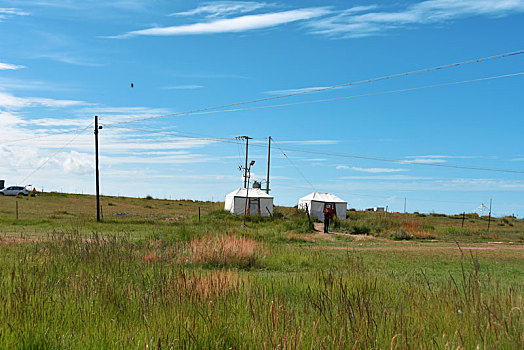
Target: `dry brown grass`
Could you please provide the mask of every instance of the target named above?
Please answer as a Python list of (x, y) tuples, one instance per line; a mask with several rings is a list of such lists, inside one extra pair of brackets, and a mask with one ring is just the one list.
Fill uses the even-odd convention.
[(194, 238), (190, 241), (182, 255), (183, 262), (197, 264), (205, 264), (221, 266), (234, 265), (245, 267), (253, 266), (264, 250), (262, 244), (250, 238), (237, 236), (229, 234), (224, 234), (217, 236), (207, 236), (199, 238)]
[(434, 232), (428, 232), (424, 230), (424, 229), (420, 227), (419, 223), (418, 223), (414, 221), (410, 221), (408, 222), (403, 224), (402, 227), (411, 238), (418, 239), (434, 239), (438, 237), (438, 236), (439, 235)]
[(189, 273), (182, 271), (178, 274), (177, 278), (172, 286), (172, 292), (192, 299), (200, 300), (213, 299), (217, 297), (226, 297), (237, 293), (246, 285), (247, 281), (246, 275), (240, 276), (238, 272), (227, 270), (214, 270), (207, 274), (197, 273)]

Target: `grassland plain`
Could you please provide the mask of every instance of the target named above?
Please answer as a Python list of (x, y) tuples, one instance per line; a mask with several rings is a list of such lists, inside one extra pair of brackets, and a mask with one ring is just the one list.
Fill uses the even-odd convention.
[[(313, 231), (305, 215), (294, 208), (277, 207), (273, 218), (248, 218), (247, 227), (241, 227), (242, 219), (224, 212), (222, 203), (107, 197), (102, 198), (104, 218), (102, 223), (95, 222), (93, 197), (67, 194), (45, 194), (32, 198), (0, 198), (0, 348), (344, 348), (367, 349), (372, 348), (509, 349), (524, 348), (524, 249), (524, 221), (510, 217), (493, 219), (488, 232), (486, 219), (468, 213), (462, 226), (462, 216), (349, 212), (347, 220), (334, 222), (334, 234), (327, 235)], [(16, 200), (19, 212), (16, 220)]]

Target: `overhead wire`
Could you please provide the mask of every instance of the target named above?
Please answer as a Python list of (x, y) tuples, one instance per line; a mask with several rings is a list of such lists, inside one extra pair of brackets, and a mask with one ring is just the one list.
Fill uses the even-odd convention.
[(281, 104), (259, 106), (242, 108), (211, 111), (191, 113), (193, 115), (198, 115), (213, 114), (231, 112), (235, 112), (266, 109), (284, 107), (307, 104), (326, 102), (374, 96), (399, 93), (434, 88), (456, 85), (476, 82), (518, 76), (523, 76), (524, 72), (517, 72), (519, 73), (514, 73), (480, 78), (467, 80), (444, 83), (408, 88), (366, 93), (362, 94), (338, 97), (312, 100), (292, 102)]
[(301, 91), (275, 96), (267, 97), (217, 106), (201, 108), (188, 111), (148, 117), (132, 119), (111, 124), (107, 124), (107, 126), (121, 125), (148, 120), (178, 116), (216, 110), (243, 105), (263, 102), (318, 92), (330, 90), (356, 85), (380, 81), (429, 72), (439, 70), (487, 61), (513, 56), (517, 55), (524, 54), (524, 50), (520, 50), (516, 51), (510, 52), (475, 59), (437, 66), (411, 71), (362, 80), (353, 82), (349, 82), (325, 87), (306, 89)]
[(315, 192), (317, 191), (315, 187), (306, 177), (294, 163), (287, 155), (278, 145), (278, 143), (272, 136), (272, 140), (275, 148), (279, 149), (284, 156), (290, 163), (295, 169), (310, 186)]
[(59, 149), (44, 161), (40, 166), (35, 169), (29, 174), (20, 182), (18, 183), (22, 184), (35, 173), (42, 168), (52, 159), (59, 153), (72, 143), (73, 141), (94, 124), (95, 123), (91, 123), (91, 124), (87, 126), (82, 129), (81, 128), (79, 133), (78, 133), (71, 139)]
[[(477, 82), (518, 76), (523, 76), (524, 72), (513, 73), (479, 78), (459, 81), (408, 88), (367, 93), (363, 94), (321, 99), (293, 102), (282, 104), (269, 105), (243, 108), (196, 112), (180, 112), (180, 115), (191, 114), (196, 115), (200, 115), (246, 111), (293, 106), (296, 105), (330, 102), (340, 100), (351, 99), (374, 96), (406, 92), (441, 87)], [(38, 135), (31, 137), (0, 142), (0, 145), (5, 144), (9, 144), (24, 141), (64, 134), (69, 134), (75, 132), (84, 130), (84, 128), (71, 129), (42, 135)], [(103, 124), (107, 127), (114, 127), (125, 128), (120, 126), (123, 123), (115, 123), (113, 124)], [(133, 130), (138, 130), (138, 128), (125, 127), (128, 129)], [(193, 133), (195, 135), (199, 135), (201, 134)]]
[[(275, 145), (282, 153), (286, 159), (288, 159), (293, 166), (297, 168), (284, 151), (287, 151), (335, 157), (344, 158), (349, 158), (384, 162), (408, 165), (430, 166), (434, 167), (459, 169), (483, 171), (498, 172), (509, 173), (524, 174), (524, 171), (518, 170), (505, 169), (482, 167), (463, 166), (459, 165), (451, 164), (421, 163), (408, 160), (402, 160), (367, 156), (351, 154), (329, 152), (323, 151), (318, 151), (292, 147), (281, 146)], [(235, 144), (234, 138), (220, 138), (211, 136), (204, 138), (194, 138), (196, 137), (177, 135), (180, 137), (212, 141)], [(164, 133), (158, 131), (134, 128), (131, 130), (154, 133)], [(265, 148), (265, 146), (252, 143), (250, 147)], [(120, 127), (124, 129), (128, 127)]]

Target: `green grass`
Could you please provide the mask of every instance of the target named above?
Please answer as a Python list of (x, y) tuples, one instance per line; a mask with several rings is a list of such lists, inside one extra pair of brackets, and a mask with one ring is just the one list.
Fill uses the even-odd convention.
[[(469, 226), (462, 228), (461, 217), (428, 215), (349, 212), (349, 219), (335, 223), (339, 235), (324, 235), (313, 232), (305, 215), (294, 208), (276, 207), (274, 218), (247, 217), (247, 227), (242, 227), (242, 219), (222, 211), (222, 203), (103, 197), (104, 221), (98, 224), (93, 221), (93, 197), (65, 194), (48, 194), (34, 198), (19, 199), (19, 220), (13, 217), (15, 198), (0, 198), (0, 348), (285, 348), (353, 348), (357, 349), (414, 348), (522, 348), (524, 331), (523, 298), (524, 252), (522, 245), (524, 225), (521, 219), (495, 218), (488, 233), (484, 218), (468, 214)], [(486, 244), (495, 240), (516, 244)], [(408, 236), (409, 240), (394, 240)]]

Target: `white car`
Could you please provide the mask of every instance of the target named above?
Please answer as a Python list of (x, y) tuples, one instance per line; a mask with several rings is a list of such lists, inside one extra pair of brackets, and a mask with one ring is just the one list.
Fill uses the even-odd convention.
[(26, 196), (30, 195), (29, 194), (28, 190), (24, 187), (20, 186), (11, 186), (4, 189), (0, 190), (0, 195), (13, 196), (21, 195)]

